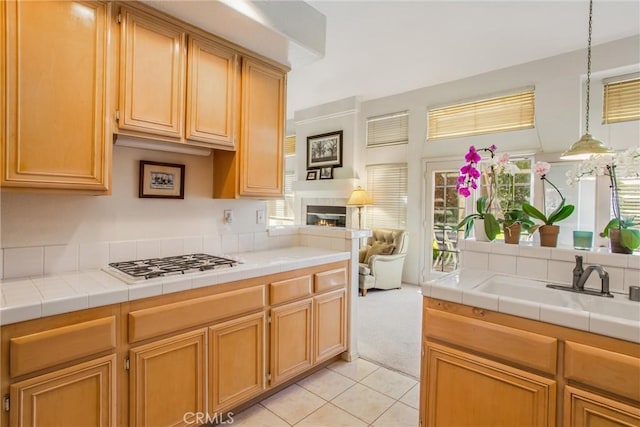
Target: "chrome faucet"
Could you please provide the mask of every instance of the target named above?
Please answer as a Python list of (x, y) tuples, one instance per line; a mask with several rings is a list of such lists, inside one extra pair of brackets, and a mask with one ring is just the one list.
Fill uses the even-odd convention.
[[(609, 274), (600, 264), (589, 265), (585, 270), (582, 265), (583, 257), (578, 255), (575, 256), (576, 262), (573, 272), (572, 287), (558, 285), (548, 284), (547, 287), (555, 289), (565, 290), (574, 292), (607, 297), (613, 297), (609, 289)], [(597, 271), (601, 280), (601, 291), (599, 292), (594, 290), (586, 289), (584, 286), (590, 275), (594, 270)]]

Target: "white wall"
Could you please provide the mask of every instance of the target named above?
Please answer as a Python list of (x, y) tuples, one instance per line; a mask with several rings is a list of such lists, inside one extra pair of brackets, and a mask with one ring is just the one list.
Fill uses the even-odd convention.
[[(73, 244), (121, 240), (154, 239), (202, 235), (216, 236), (231, 233), (246, 233), (266, 230), (264, 225), (256, 225), (255, 216), (256, 209), (265, 208), (265, 201), (241, 200), (221, 200), (212, 198), (213, 165), (211, 156), (204, 157), (114, 146), (113, 151), (113, 190), (111, 196), (97, 196), (15, 192), (3, 191), (1, 201), (1, 248)], [(185, 200), (138, 198), (138, 163), (141, 159), (154, 161), (185, 164)], [(230, 226), (222, 223), (223, 209), (234, 209), (235, 222)]]
[[(405, 265), (403, 280), (409, 283), (419, 283), (421, 267), (425, 254), (422, 248), (423, 237), (422, 218), (423, 194), (422, 159), (462, 158), (469, 145), (484, 146), (496, 144), (500, 150), (512, 153), (523, 152), (551, 153), (552, 158), (580, 138), (583, 132), (584, 110), (583, 90), (586, 68), (586, 49), (483, 74), (473, 77), (360, 103), (356, 108), (358, 112), (354, 143), (353, 165), (354, 175), (366, 182), (366, 164), (407, 162), (409, 167), (408, 230), (411, 236), (409, 251)], [(536, 100), (536, 129), (437, 141), (426, 141), (426, 114), (428, 107), (452, 103), (531, 86), (535, 86)], [(632, 37), (592, 47), (591, 133), (597, 138), (605, 141), (617, 150), (640, 143), (640, 130), (637, 123), (601, 126), (602, 78), (640, 70), (640, 37)], [(409, 111), (409, 143), (405, 145), (381, 147), (366, 149), (366, 118), (404, 110)], [(332, 121), (327, 127), (312, 129), (318, 132), (335, 130), (337, 123)], [(306, 135), (300, 135), (297, 128), (299, 145), (306, 139)], [(402, 69), (398, 68), (397, 78), (402, 78)], [(350, 139), (345, 138), (345, 143), (351, 143)], [(426, 218), (432, 214), (425, 211)]]

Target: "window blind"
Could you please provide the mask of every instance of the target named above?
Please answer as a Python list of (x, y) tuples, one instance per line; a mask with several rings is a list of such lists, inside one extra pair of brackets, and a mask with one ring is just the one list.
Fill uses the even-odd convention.
[(284, 154), (285, 156), (294, 155), (296, 154), (296, 138), (295, 134), (290, 136), (285, 137), (284, 148)]
[(373, 205), (366, 207), (366, 223), (367, 227), (402, 229), (406, 229), (407, 205), (407, 183), (408, 185), (407, 163), (401, 164), (393, 164), (373, 165), (367, 166), (367, 191), (373, 200)]
[(627, 217), (631, 216), (635, 217), (635, 222), (636, 226), (640, 226), (640, 178), (617, 178), (618, 188), (618, 198), (621, 217)]
[(532, 89), (523, 92), (466, 103), (431, 109), (427, 113), (428, 130), (427, 139), (433, 139), (468, 136), (534, 128), (535, 97)]
[(636, 120), (640, 120), (640, 78), (635, 79), (604, 84), (603, 124), (613, 123)]
[(287, 220), (294, 221), (294, 203), (293, 182), (295, 181), (296, 175), (295, 171), (291, 172), (287, 172), (284, 177), (284, 199), (274, 200), (269, 200), (267, 203), (267, 213), (270, 220)]
[(367, 134), (366, 139), (367, 143), (367, 147), (372, 147), (396, 144), (404, 144), (408, 143), (408, 112), (400, 112), (387, 115), (369, 118), (367, 120)]

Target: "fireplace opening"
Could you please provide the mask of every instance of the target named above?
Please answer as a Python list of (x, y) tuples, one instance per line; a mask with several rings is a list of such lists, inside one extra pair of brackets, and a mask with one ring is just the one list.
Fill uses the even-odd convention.
[(335, 227), (339, 227), (346, 228), (346, 206), (321, 206), (309, 205), (307, 207), (306, 224), (309, 225)]

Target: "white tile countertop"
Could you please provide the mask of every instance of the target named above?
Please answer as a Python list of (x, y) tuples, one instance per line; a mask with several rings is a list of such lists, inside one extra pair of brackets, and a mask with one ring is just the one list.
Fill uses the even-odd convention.
[(99, 269), (87, 270), (53, 275), (4, 280), (0, 281), (0, 325), (4, 325), (37, 318), (160, 295), (282, 272), (334, 262), (347, 260), (351, 257), (349, 252), (301, 246), (264, 251), (240, 253), (233, 257), (242, 263), (232, 268), (193, 273), (181, 276), (172, 276), (146, 280), (140, 283), (130, 285), (106, 272)]
[[(426, 296), (512, 315), (577, 329), (634, 342), (640, 343), (640, 302), (630, 301), (627, 294), (613, 292), (614, 298), (595, 296), (546, 288), (546, 284), (552, 281), (534, 279), (473, 268), (464, 268), (428, 282), (422, 286), (422, 294)], [(572, 286), (568, 283), (556, 283), (561, 285)], [(488, 284), (495, 290), (490, 292)], [(502, 288), (502, 292), (494, 291)]]

